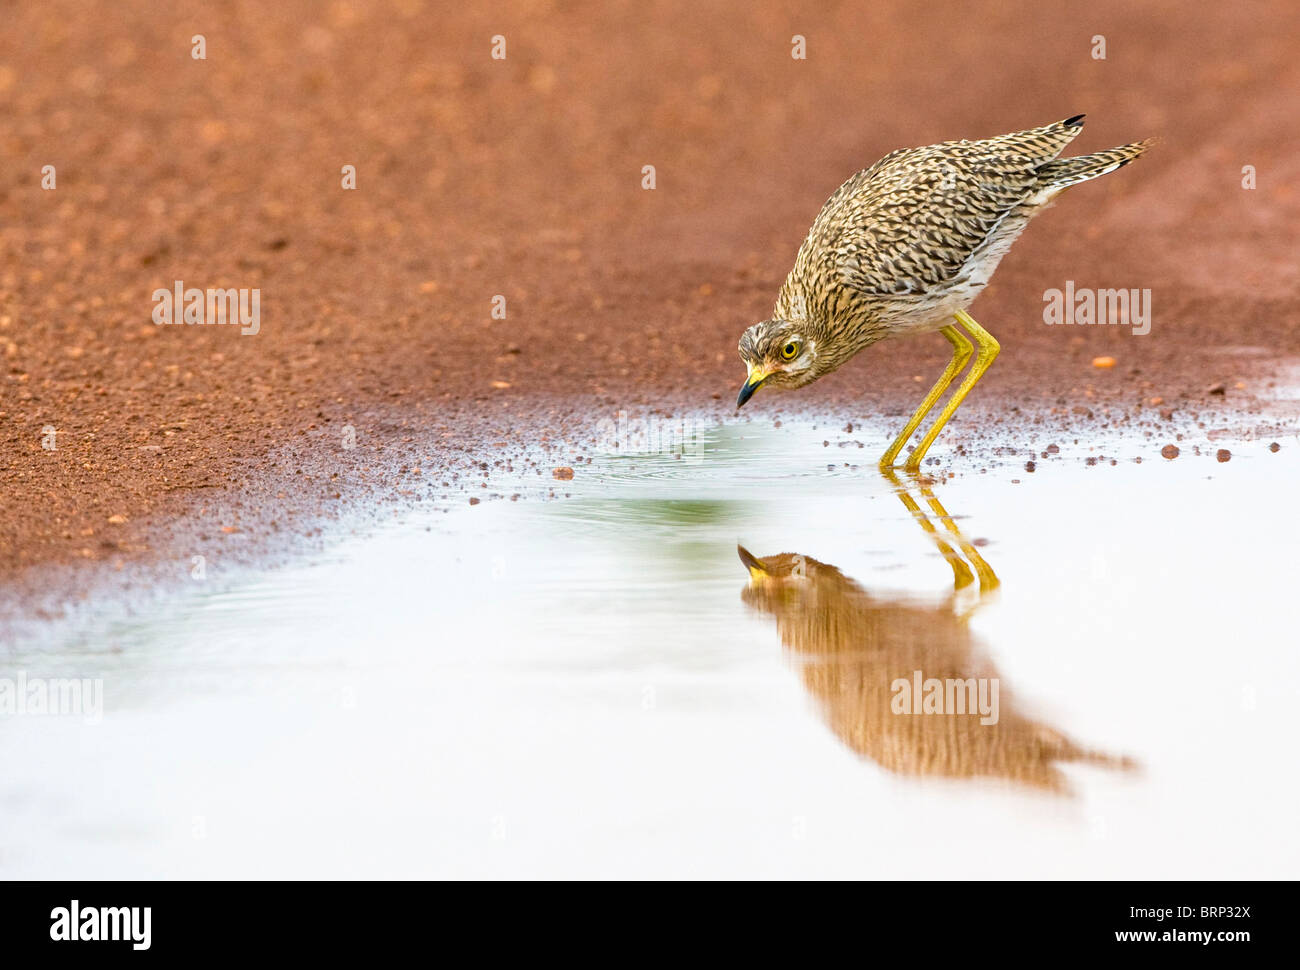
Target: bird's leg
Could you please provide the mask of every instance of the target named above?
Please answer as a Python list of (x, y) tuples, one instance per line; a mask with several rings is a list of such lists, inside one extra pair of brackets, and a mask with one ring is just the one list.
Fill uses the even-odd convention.
[(953, 346), (953, 357), (945, 370), (882, 457), (879, 464), (882, 469), (893, 467), (897, 456), (925, 417), (934, 406), (955, 377), (965, 366), (974, 351), (973, 345), (954, 325), (947, 325), (940, 331)]
[(885, 479), (893, 485), (895, 492), (914, 519), (931, 538), (941, 554), (953, 570), (954, 578), (954, 589), (960, 591), (973, 583), (975, 578), (967, 564), (943, 538), (924, 511), (908, 492), (907, 487), (900, 482), (895, 472), (891, 468), (883, 471)]
[(920, 490), (933, 511), (944, 522), (947, 529), (978, 576), (981, 596), (991, 592), (1000, 585), (999, 579), (971, 542), (965, 538), (950, 515), (928, 486), (923, 485)]
[(972, 318), (964, 311), (957, 311), (955, 318), (968, 330), (978, 346), (975, 361), (967, 375), (946, 404), (930, 429), (905, 463), (905, 468), (910, 471), (918, 470), (925, 453), (968, 394), (996, 358), (1000, 350), (1000, 344)]
[[(973, 602), (964, 609), (958, 609), (959, 616), (970, 617), (1000, 585), (999, 579), (975, 547), (963, 534), (923, 477), (919, 475), (913, 476), (921, 494), (936, 517), (943, 522), (949, 539), (937, 529), (930, 517), (911, 495), (894, 469), (885, 469), (881, 473), (913, 517), (929, 536), (954, 573), (954, 592), (960, 594), (974, 583), (976, 574), (979, 578), (978, 591)], [(952, 547), (954, 542), (960, 553)]]

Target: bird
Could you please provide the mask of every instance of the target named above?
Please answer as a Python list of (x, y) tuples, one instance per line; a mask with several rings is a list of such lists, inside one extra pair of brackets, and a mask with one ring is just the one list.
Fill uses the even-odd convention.
[[(897, 493), (953, 568), (953, 590), (941, 601), (869, 592), (839, 569), (808, 556), (784, 553), (759, 559), (741, 545), (736, 550), (751, 579), (740, 595), (748, 607), (775, 619), (779, 636), (832, 732), (855, 753), (898, 775), (998, 781), (1057, 795), (1074, 794), (1058, 765), (1075, 761), (1124, 771), (1138, 768), (1133, 760), (1087, 748), (1029, 713), (1015, 693), (1006, 689), (988, 651), (971, 630), (969, 619), (1000, 588), (998, 577), (957, 528), (932, 491), (922, 488), (924, 498), (944, 527), (941, 532), (904, 489)], [(911, 682), (940, 682), (958, 698), (970, 695), (970, 685), (978, 685), (971, 703), (958, 713), (948, 710), (917, 717), (894, 706), (902, 691), (898, 681)]]
[(793, 389), (806, 386), (840, 367), (859, 352), (882, 339), (940, 331), (953, 347), (950, 363), (880, 459), (881, 468), (894, 467), (899, 453), (972, 357), (975, 362), (903, 466), (914, 473), (937, 436), (998, 355), (1001, 345), (966, 312), (1029, 221), (1068, 187), (1100, 177), (1135, 160), (1153, 143), (1150, 139), (1086, 155), (1060, 158), (1061, 151), (1083, 130), (1084, 114), (1044, 126), (981, 140), (959, 140), (893, 152), (845, 181), (823, 206), (798, 251), (794, 266), (780, 290), (770, 317), (744, 330), (737, 347), (748, 374), (736, 400), (739, 409), (761, 388)]

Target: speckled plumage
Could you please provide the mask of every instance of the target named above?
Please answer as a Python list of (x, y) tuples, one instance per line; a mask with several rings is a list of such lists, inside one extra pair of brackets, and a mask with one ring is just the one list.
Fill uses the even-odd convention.
[[(794, 660), (793, 665), (831, 730), (853, 751), (900, 775), (958, 778), (997, 778), (1064, 795), (1071, 789), (1059, 765), (1078, 761), (1116, 769), (1133, 767), (1131, 760), (1090, 750), (1023, 710), (1012, 695), (1004, 694), (993, 724), (980, 716), (977, 703), (962, 712), (920, 717), (898, 715), (898, 678), (909, 684), (915, 670), (942, 683), (1000, 682), (1000, 677), (953, 595), (935, 604), (922, 604), (909, 597), (891, 597), (870, 593), (834, 567), (805, 556), (786, 553), (759, 559), (740, 547), (739, 554), (752, 579), (741, 595), (748, 606), (775, 619), (780, 639)], [(944, 531), (917, 508), (912, 514), (929, 527), (950, 562), (968, 568), (939, 535)], [(948, 535), (962, 541), (947, 516)], [(979, 560), (994, 585), (998, 582), (990, 569)], [(983, 575), (979, 595), (985, 595)]]
[[(1057, 156), (1082, 129), (1082, 115), (1042, 127), (978, 141), (961, 140), (893, 152), (846, 181), (822, 207), (796, 257), (795, 264), (778, 295), (771, 319), (751, 327), (741, 338), (739, 351), (747, 365), (772, 371), (765, 383), (798, 388), (828, 373), (882, 337), (937, 331), (974, 300), (1029, 220), (1067, 186), (1108, 173), (1143, 153), (1145, 142), (1062, 160)], [(799, 339), (800, 359), (784, 363), (778, 351), (794, 337)]]

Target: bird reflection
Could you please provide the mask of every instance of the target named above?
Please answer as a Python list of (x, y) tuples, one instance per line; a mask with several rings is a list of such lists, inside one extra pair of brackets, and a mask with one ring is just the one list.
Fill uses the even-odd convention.
[(1059, 763), (1086, 762), (1120, 768), (1132, 767), (1130, 760), (1089, 750), (1024, 711), (1003, 684), (986, 649), (971, 632), (969, 618), (1000, 586), (996, 575), (958, 528), (927, 484), (919, 478), (913, 483), (930, 514), (892, 472), (886, 474), (899, 497), (953, 568), (953, 590), (938, 604), (900, 596), (872, 595), (833, 566), (790, 552), (759, 559), (740, 546), (738, 551), (752, 578), (742, 597), (748, 605), (775, 618), (782, 642), (798, 664), (800, 676), (834, 733), (857, 753), (900, 775), (1001, 780), (1062, 795), (1070, 792)]

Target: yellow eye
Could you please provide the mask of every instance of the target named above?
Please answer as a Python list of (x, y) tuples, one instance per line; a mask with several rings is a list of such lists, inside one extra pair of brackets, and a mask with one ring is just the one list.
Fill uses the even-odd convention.
[(799, 355), (800, 344), (796, 341), (791, 341), (784, 346), (781, 351), (782, 358), (786, 360), (792, 360)]

